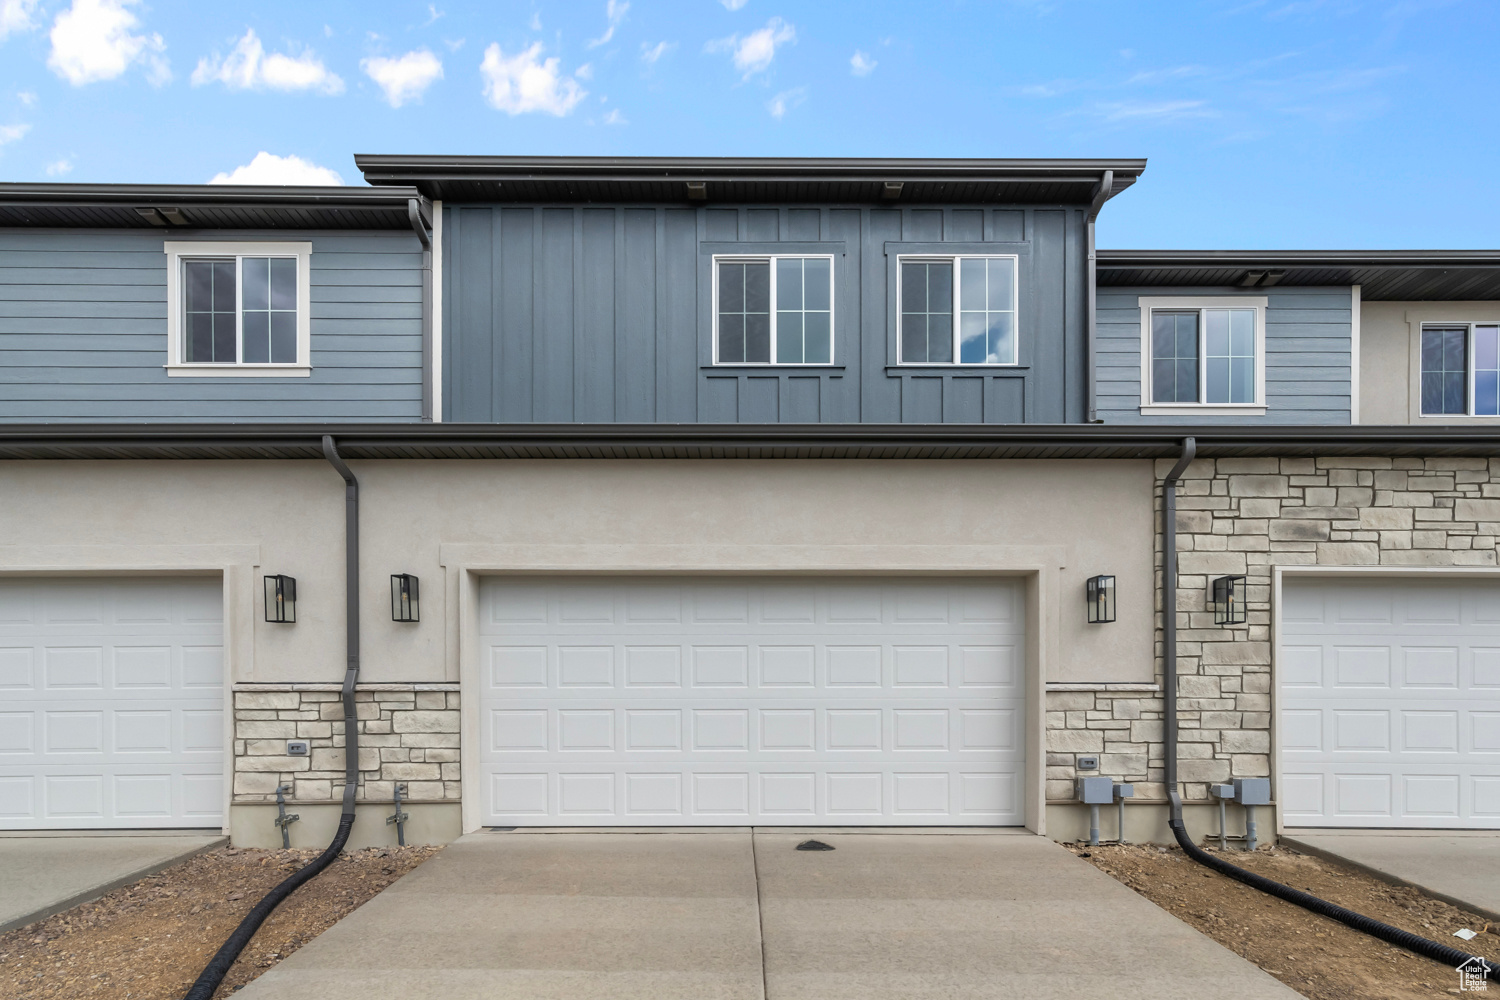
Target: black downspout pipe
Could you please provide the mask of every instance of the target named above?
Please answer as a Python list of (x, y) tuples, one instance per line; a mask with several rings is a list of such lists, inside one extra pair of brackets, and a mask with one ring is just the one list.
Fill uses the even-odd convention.
[(433, 389), (433, 380), (435, 376), (433, 329), (434, 310), (433, 257), (432, 232), (423, 211), (424, 207), (430, 207), (426, 197), (408, 199), (408, 216), (410, 224), (422, 247), (421, 296), (421, 326), (423, 359), (422, 422), (432, 422), (438, 419), (435, 409), (435, 395)]
[(1096, 220), (1104, 204), (1113, 194), (1113, 170), (1105, 170), (1095, 191), (1088, 211), (1085, 217), (1087, 262), (1086, 349), (1085, 368), (1086, 390), (1086, 422), (1091, 423), (1099, 422), (1097, 414), (1097, 393), (1095, 367), (1097, 348), (1097, 269)]
[(300, 886), (315, 877), (338, 857), (347, 842), (355, 817), (355, 798), (358, 780), (358, 735), (356, 715), (355, 688), (359, 672), (359, 570), (358, 547), (359, 509), (358, 481), (339, 455), (332, 437), (324, 434), (322, 441), (324, 455), (345, 481), (346, 545), (346, 582), (347, 666), (342, 688), (344, 716), (345, 762), (346, 779), (340, 822), (334, 838), (321, 855), (277, 885), (250, 911), (208, 963), (184, 996), (184, 1000), (211, 1000), (236, 959), (274, 909)]
[(1242, 883), (1342, 923), (1347, 926), (1455, 968), (1477, 960), (1484, 969), (1488, 980), (1500, 980), (1500, 966), (1483, 958), (1410, 933), (1236, 866), (1199, 848), (1185, 830), (1178, 778), (1177, 746), (1178, 742), (1176, 603), (1177, 581), (1176, 516), (1176, 484), (1196, 454), (1195, 438), (1184, 439), (1181, 456), (1163, 480), (1163, 581), (1162, 585), (1165, 733), (1164, 777), (1169, 803), (1169, 825), (1177, 842), (1190, 859)]

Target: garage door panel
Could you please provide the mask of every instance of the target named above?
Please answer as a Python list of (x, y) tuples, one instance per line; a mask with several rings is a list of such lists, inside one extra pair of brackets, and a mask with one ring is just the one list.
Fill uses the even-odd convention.
[(224, 723), (220, 587), (217, 581), (195, 578), (25, 579), (0, 581), (0, 640), (0, 684), (5, 688), (0, 716), (0, 827), (18, 829), (218, 825), (223, 819)]
[(1022, 709), (1016, 584), (990, 581), (710, 581), (655, 578), (635, 581), (487, 581), (482, 588), (481, 630), (488, 664), (481, 716), (487, 823), (721, 823), (810, 821), (1020, 823)]
[(1500, 828), (1500, 617), (1483, 609), (1500, 607), (1500, 585), (1478, 581), (1424, 580), (1292, 581), (1284, 589), (1283, 641), (1278, 654), (1280, 795), (1285, 823), (1296, 826)]

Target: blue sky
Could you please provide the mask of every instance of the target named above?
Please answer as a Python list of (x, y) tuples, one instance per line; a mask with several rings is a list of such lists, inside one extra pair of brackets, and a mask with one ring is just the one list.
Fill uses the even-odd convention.
[(1207, 0), (1181, 3), (1084, 0), (930, 0), (921, 3), (770, 0), (632, 0), (447, 2), (191, 3), (168, 0), (0, 0), (0, 179), (11, 181), (204, 182), (221, 178), (361, 182), (351, 157), (356, 152), (475, 154), (1148, 157), (1144, 181), (1107, 207), (1099, 225), (1101, 246), (1189, 248), (1463, 248), (1500, 246), (1500, 202), (1493, 178), (1500, 160), (1500, 5), (1488, 0)]

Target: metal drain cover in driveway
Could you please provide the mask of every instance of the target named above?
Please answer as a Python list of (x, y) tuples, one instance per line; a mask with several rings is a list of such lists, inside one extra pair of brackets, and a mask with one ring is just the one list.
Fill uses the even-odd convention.
[(799, 851), (831, 851), (836, 849), (834, 847), (818, 840), (807, 840), (797, 845), (795, 849)]

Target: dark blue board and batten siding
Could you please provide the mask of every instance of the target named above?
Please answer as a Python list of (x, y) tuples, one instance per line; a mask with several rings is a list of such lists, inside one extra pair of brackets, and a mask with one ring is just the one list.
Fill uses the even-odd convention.
[[(0, 229), (0, 421), (420, 421), (422, 392), (421, 248), (414, 234), (395, 232), (245, 232), (186, 230), (39, 231)], [(167, 360), (167, 260), (162, 244), (167, 240), (311, 242), (311, 375), (306, 377), (168, 377), (163, 366)]]
[[(1343, 425), (1350, 424), (1352, 320), (1351, 288), (1343, 286), (1254, 289), (1192, 287), (1100, 287), (1097, 298), (1098, 416), (1107, 423), (1276, 424)], [(1265, 414), (1253, 416), (1166, 416), (1141, 414), (1141, 297), (1218, 297), (1242, 295), (1266, 298)]]
[[(466, 206), (444, 208), (443, 323), (444, 420), (483, 422), (857, 423), (861, 422), (1062, 423), (1083, 418), (1085, 284), (1082, 214), (1078, 208), (907, 208), (819, 207), (747, 208)], [(1020, 368), (895, 368), (894, 255), (936, 249), (1014, 254), (1019, 258)], [(713, 253), (833, 253), (835, 262), (835, 363), (829, 368), (712, 366), (710, 280)]]

